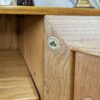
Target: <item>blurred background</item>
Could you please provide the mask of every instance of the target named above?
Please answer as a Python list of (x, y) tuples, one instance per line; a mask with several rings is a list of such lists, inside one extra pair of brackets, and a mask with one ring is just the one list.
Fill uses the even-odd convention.
[(14, 5), (29, 6), (42, 6), (53, 7), (57, 7), (72, 8), (77, 8), (75, 7), (82, 8), (100, 8), (100, 0), (0, 0), (0, 5)]

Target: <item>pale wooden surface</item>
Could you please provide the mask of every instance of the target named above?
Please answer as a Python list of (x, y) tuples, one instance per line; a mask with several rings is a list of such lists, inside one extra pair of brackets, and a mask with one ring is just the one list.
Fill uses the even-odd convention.
[(38, 100), (38, 96), (36, 92), (35, 88), (32, 81), (27, 68), (25, 63), (22, 57), (23, 56), (20, 56), (19, 52), (15, 51), (0, 51), (0, 100)]
[(17, 43), (18, 41), (17, 40), (16, 29), (17, 31), (16, 26), (16, 16), (12, 15), (0, 15), (0, 49), (10, 49), (8, 50), (14, 49), (18, 49), (18, 45)]
[(0, 6), (0, 14), (15, 14), (24, 15), (22, 14), (29, 15), (84, 15), (82, 16), (90, 15), (91, 16), (92, 15), (97, 16), (95, 15), (100, 16), (100, 9), (85, 8), (60, 8), (46, 7), (39, 7), (33, 6), (35, 7), (31, 6), (26, 7), (28, 6)]
[[(76, 52), (75, 61), (75, 77), (74, 92), (74, 100), (100, 100), (100, 59), (99, 57), (95, 57), (93, 56), (80, 53)], [(90, 98), (92, 99), (85, 99), (86, 97)]]
[(98, 16), (46, 16), (45, 18), (45, 22), (48, 22), (48, 27), (51, 27), (48, 29), (48, 33), (52, 32), (57, 34), (61, 37), (71, 50), (84, 52), (90, 54), (98, 56), (100, 56), (100, 43), (99, 45), (100, 41), (100, 17)]
[[(56, 33), (57, 32), (52, 29), (54, 28), (50, 26), (52, 25), (46, 21), (45, 22), (45, 45), (44, 56), (45, 54), (44, 59), (45, 64), (44, 67), (44, 100), (72, 100), (73, 98), (73, 70), (74, 72), (73, 65), (73, 60), (72, 62), (73, 55), (69, 48), (67, 46), (63, 39)], [(60, 46), (58, 49), (53, 50), (53, 49), (49, 47), (48, 42), (48, 38), (50, 37), (55, 37), (59, 40)]]
[(20, 30), (19, 41), (20, 49), (28, 66), (28, 67), (33, 78), (39, 92), (40, 96), (42, 99), (43, 100), (43, 77), (44, 75), (43, 76), (44, 71), (43, 73), (44, 60), (43, 62), (44, 58), (44, 48), (43, 50), (44, 46), (43, 48), (44, 38), (44, 19), (43, 21), (44, 16), (22, 16), (20, 20), (21, 24), (20, 22), (20, 28), (19, 26)]
[[(100, 43), (99, 45), (100, 39), (100, 17), (95, 16), (75, 16), (46, 16), (45, 19), (45, 31), (47, 35), (46, 36), (46, 40), (48, 40), (48, 38), (52, 36), (57, 38), (60, 43), (58, 49), (54, 50), (53, 49), (49, 47), (48, 42), (47, 44), (48, 41), (45, 42), (47, 43), (46, 46), (47, 46), (46, 50), (45, 54), (46, 52), (45, 58), (49, 58), (47, 59), (45, 59), (46, 64), (45, 65), (45, 81), (46, 85), (44, 93), (46, 91), (47, 91), (45, 97), (49, 96), (49, 100), (51, 97), (51, 100), (55, 100), (59, 98), (59, 100), (61, 99), (66, 100), (66, 99), (73, 100), (73, 95), (75, 100), (87, 100), (86, 97), (90, 97), (91, 99), (92, 100), (99, 100), (100, 98), (99, 94), (100, 90), (99, 87), (100, 69), (99, 71), (100, 58), (97, 57), (95, 57), (92, 55), (98, 56), (100, 57)], [(64, 71), (65, 72), (67, 71), (63, 68), (68, 68), (68, 66), (70, 70), (70, 66), (66, 65), (67, 62), (70, 58), (70, 56), (73, 62), (69, 62), (72, 63), (72, 67), (71, 68), (72, 72), (71, 76), (64, 75)], [(74, 90), (74, 96), (73, 93), (72, 94), (72, 98), (68, 98), (68, 88), (66, 88), (67, 85), (70, 80), (72, 85), (74, 85), (69, 90), (72, 89), (73, 92)], [(68, 48), (71, 53), (71, 51), (73, 52), (73, 56), (69, 55), (66, 62), (65, 59), (63, 57), (68, 54), (68, 51), (66, 50), (66, 46)], [(75, 54), (75, 51), (84, 52), (85, 54), (81, 54), (79, 53)], [(63, 95), (61, 89), (65, 86), (65, 91), (63, 91)], [(75, 77), (75, 86), (73, 83)], [(68, 82), (68, 77), (71, 77)], [(66, 66), (61, 65), (63, 63)], [(60, 80), (64, 80), (62, 81), (60, 83)], [(51, 84), (51, 80), (52, 82), (54, 84)], [(58, 93), (59, 89), (60, 91), (58, 95)], [(75, 69), (75, 74), (74, 71), (74, 67)], [(65, 85), (64, 82), (67, 82)], [(86, 54), (90, 54), (88, 55), (84, 55)], [(60, 62), (61, 60), (62, 62), (61, 64)], [(63, 42), (60, 41), (62, 40)], [(60, 73), (58, 72), (61, 71)], [(64, 55), (63, 54), (64, 51)], [(65, 64), (64, 62), (65, 60)], [(59, 71), (58, 69), (59, 67)], [(57, 84), (56, 82), (57, 80)], [(63, 85), (62, 83), (63, 81)], [(66, 96), (67, 94), (67, 98)]]

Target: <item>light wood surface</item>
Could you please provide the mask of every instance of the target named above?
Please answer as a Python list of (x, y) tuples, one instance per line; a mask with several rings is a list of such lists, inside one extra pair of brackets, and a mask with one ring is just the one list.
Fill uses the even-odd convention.
[[(70, 49), (74, 51), (78, 51), (93, 55), (98, 56), (100, 56), (100, 28), (99, 29), (100, 23), (100, 17), (98, 16), (46, 16), (45, 19), (46, 22), (48, 22), (48, 27), (51, 27), (48, 30), (48, 32), (56, 33), (57, 34), (63, 39)], [(50, 29), (52, 30), (49, 30)]]
[[(60, 44), (59, 45), (59, 49), (53, 50), (48, 44), (46, 40), (46, 44), (46, 53), (45, 58), (49, 58), (47, 59), (45, 59), (46, 64), (45, 65), (45, 74), (46, 84), (45, 91), (43, 92), (47, 91), (45, 97), (49, 96), (49, 100), (51, 97), (51, 100), (55, 100), (59, 98), (59, 100), (65, 99), (73, 100), (73, 93), (72, 91), (72, 98), (67, 98), (68, 96), (66, 97), (68, 90), (68, 88), (64, 87), (67, 89), (64, 91), (63, 92), (63, 96), (60, 95), (62, 95), (62, 88), (68, 84), (64, 85), (64, 82), (69, 82), (67, 79), (71, 79), (72, 88), (70, 88), (73, 92), (74, 91), (74, 100), (99, 100), (100, 98), (99, 94), (100, 90), (100, 86), (99, 82), (100, 76), (99, 74), (100, 72), (99, 68), (100, 64), (100, 43), (99, 45), (100, 39), (100, 27), (99, 29), (100, 23), (100, 17), (94, 16), (69, 16), (46, 16), (45, 19), (45, 26), (46, 38), (47, 40), (52, 36), (57, 38)], [(64, 75), (64, 72), (67, 72), (68, 75), (68, 73), (64, 68), (69, 68), (71, 67), (66, 65), (66, 64), (69, 58), (70, 59), (73, 61), (69, 63), (71, 64), (72, 63), (71, 69), (72, 73), (71, 76)], [(68, 56), (67, 61), (65, 61), (63, 57), (68, 54), (68, 48), (71, 53), (71, 51), (73, 52), (73, 56), (71, 58), (71, 55)], [(74, 53), (76, 52), (81, 52), (85, 54), (78, 53)], [(59, 90), (60, 90), (60, 92), (61, 93), (57, 94)], [(65, 64), (65, 67), (62, 64), (61, 66), (62, 63)], [(61, 81), (59, 80), (64, 80), (65, 77), (65, 81)], [(59, 71), (63, 71), (62, 72), (59, 73)], [(51, 84), (51, 80), (52, 82), (54, 84)], [(73, 80), (74, 82), (76, 84), (73, 84)], [(75, 74), (74, 71), (74, 67), (75, 69)], [(67, 45), (67, 49), (66, 51), (66, 47)], [(63, 40), (63, 42), (60, 41)], [(76, 78), (75, 79), (75, 80), (72, 79)], [(60, 97), (60, 96), (63, 97), (61, 98)], [(64, 92), (67, 91), (66, 93)], [(64, 51), (64, 55), (63, 54)], [(61, 60), (61, 64), (60, 62)], [(57, 84), (56, 82), (57, 80)]]
[[(17, 20), (15, 16), (3, 15), (0, 16), (1, 24), (1, 34), (3, 30), (4, 31), (4, 35), (0, 34), (1, 50), (2, 48), (9, 49), (16, 49), (19, 45), (20, 49), (20, 50), (24, 57), (26, 63), (29, 69), (31, 74), (39, 93), (42, 100), (65, 100), (67, 99), (72, 100), (74, 88), (73, 89), (74, 83), (73, 85), (74, 77), (74, 61), (75, 59), (73, 54), (72, 51), (77, 51), (82, 52), (100, 57), (100, 44), (99, 46), (100, 38), (100, 27), (99, 29), (100, 23), (100, 17), (98, 16), (46, 16), (45, 19), (45, 31), (44, 28), (44, 17), (43, 15), (25, 16), (22, 15), (17, 17)], [(48, 44), (48, 39), (51, 35), (57, 38), (60, 44), (59, 43), (59, 48), (55, 50), (51, 49)], [(74, 98), (77, 100), (77, 99), (84, 98), (83, 96), (93, 96), (93, 98), (99, 98), (98, 93), (96, 92), (100, 90), (98, 89), (94, 89), (94, 87), (89, 90), (93, 89), (97, 94), (93, 94), (91, 91), (89, 95), (86, 91), (86, 95), (83, 91), (83, 94), (79, 94), (79, 97), (75, 94)], [(29, 90), (30, 92), (25, 91), (29, 89), (25, 88), (24, 92), (27, 94), (23, 94), (31, 99), (31, 98), (34, 94), (34, 88), (32, 91), (32, 81), (30, 81)], [(90, 60), (97, 61), (98, 58), (92, 58), (92, 56), (91, 55)], [(91, 82), (93, 81), (91, 79), (90, 83), (86, 80), (87, 85), (88, 85), (92, 86)], [(23, 98), (22, 95), (14, 94), (15, 95), (19, 98), (19, 97)], [(86, 68), (87, 64), (89, 67), (88, 71), (90, 71), (90, 65), (93, 66), (86, 63), (85, 68)], [(17, 45), (16, 33), (18, 36), (19, 40)], [(19, 89), (14, 90), (15, 88), (13, 90), (18, 92), (19, 93), (22, 91)], [(9, 91), (3, 91), (7, 94), (11, 95)], [(9, 97), (8, 95), (7, 95), (9, 98), (8, 100), (10, 100), (16, 96)], [(82, 90), (76, 90), (75, 88), (75, 92), (77, 93), (81, 91)], [(18, 35), (15, 28), (19, 28), (18, 33), (19, 31)], [(9, 61), (5, 55), (6, 53), (3, 55), (2, 59), (4, 57)], [(7, 100), (2, 95), (2, 100)], [(99, 87), (98, 83), (94, 83), (95, 85)], [(5, 31), (5, 29), (6, 23), (8, 26)], [(16, 23), (16, 20), (18, 21), (18, 27)], [(82, 59), (84, 60), (84, 55), (82, 55)], [(83, 82), (82, 85), (84, 87), (85, 82)], [(11, 20), (8, 21), (8, 17), (10, 19), (11, 16)], [(94, 75), (96, 75), (96, 70), (95, 72), (94, 70)], [(14, 65), (10, 61), (11, 65), (10, 66)], [(80, 82), (77, 79), (76, 80), (76, 82)], [(8, 83), (11, 84), (17, 84), (15, 83)], [(96, 68), (95, 70), (98, 68), (95, 64)], [(45, 42), (44, 39), (44, 34), (45, 36)], [(44, 48), (44, 43), (45, 45), (45, 51)], [(20, 72), (19, 69), (15, 68)], [(0, 69), (1, 71), (5, 69)], [(98, 80), (99, 76), (99, 74), (97, 78)], [(98, 71), (97, 71), (98, 74), (100, 72)], [(36, 14), (40, 14), (39, 12)], [(99, 60), (97, 63), (99, 64)], [(79, 78), (81, 79), (81, 75)], [(75, 69), (77, 72), (78, 70)], [(34, 99), (37, 99), (37, 95), (36, 98)], [(23, 13), (26, 14), (26, 12)], [(89, 76), (92, 77), (92, 75)], [(5, 43), (4, 45), (2, 44)], [(78, 59), (77, 57), (76, 60)], [(92, 69), (91, 70), (93, 73)], [(77, 78), (78, 76), (75, 77)]]
[(4, 51), (0, 51), (0, 100), (38, 100), (38, 96), (35, 89), (34, 85), (32, 81), (29, 73), (25, 63), (22, 56), (20, 55), (18, 51), (10, 51), (4, 50), (6, 51), (2, 50)]
[(19, 41), (20, 49), (23, 55), (27, 65), (33, 78), (39, 92), (41, 98), (44, 100), (43, 97), (43, 79), (44, 67), (43, 69), (44, 63), (44, 46), (43, 48), (44, 44), (44, 16), (22, 16), (20, 19), (20, 28)]
[[(93, 56), (80, 53), (76, 52), (75, 61), (75, 77), (74, 92), (74, 100), (99, 100), (100, 98), (100, 94), (99, 96), (100, 92), (100, 59), (99, 57), (95, 57)], [(87, 98), (89, 99), (86, 99)]]
[[(73, 63), (73, 59), (72, 59), (74, 55), (73, 54), (68, 47), (64, 41), (59, 35), (59, 34), (55, 33), (57, 32), (53, 30), (53, 28), (50, 23), (46, 20), (45, 21), (45, 45), (44, 49), (45, 47), (44, 56), (45, 54), (44, 59), (45, 64), (44, 67), (44, 100), (72, 100), (73, 98), (73, 76), (74, 70)], [(56, 49), (52, 49), (48, 44), (48, 39), (51, 37), (56, 37), (58, 39), (59, 43), (59, 47)]]
[(17, 31), (16, 26), (16, 16), (12, 15), (0, 15), (0, 49), (10, 49), (8, 50), (14, 49), (18, 49), (18, 45), (17, 42), (18, 42), (17, 39), (16, 29)]
[(32, 6), (28, 7), (30, 6), (26, 7), (28, 6), (0, 6), (0, 14), (19, 14), (24, 15), (22, 14), (29, 15), (84, 15), (82, 16), (86, 15), (84, 16), (88, 15), (92, 16), (90, 15), (99, 16), (100, 14), (100, 9), (86, 8), (60, 8), (46, 7), (41, 7), (33, 6), (35, 7)]

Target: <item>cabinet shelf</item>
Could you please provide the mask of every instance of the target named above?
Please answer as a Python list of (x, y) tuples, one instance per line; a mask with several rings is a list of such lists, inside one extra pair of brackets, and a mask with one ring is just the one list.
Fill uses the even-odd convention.
[(24, 99), (31, 100), (38, 100), (38, 96), (36, 91), (35, 88), (35, 87), (32, 81), (26, 65), (24, 61), (22, 56), (19, 55), (21, 54), (17, 51), (13, 51), (15, 50), (11, 51), (7, 50), (3, 51), (1, 49), (0, 54), (0, 100), (18, 100), (16, 99), (20, 100)]
[(91, 15), (95, 16), (99, 16), (100, 14), (100, 9), (86, 8), (60, 8), (46, 7), (39, 7), (33, 6), (35, 7), (31, 6), (0, 6), (0, 14), (10, 14), (25, 15), (84, 15), (84, 16), (86, 15), (93, 16)]

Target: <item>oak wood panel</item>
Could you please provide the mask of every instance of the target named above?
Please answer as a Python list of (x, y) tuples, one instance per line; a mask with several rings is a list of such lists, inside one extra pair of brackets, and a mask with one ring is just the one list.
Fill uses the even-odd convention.
[[(46, 29), (46, 33), (48, 34), (52, 33), (54, 37), (59, 36), (64, 41), (67, 46), (71, 51), (84, 52), (85, 54), (80, 53), (76, 53), (76, 55), (74, 59), (73, 60), (75, 59), (75, 66), (72, 67), (75, 67), (75, 79), (74, 98), (72, 99), (77, 100), (99, 100), (100, 98), (99, 94), (100, 90), (100, 81), (99, 83), (100, 75), (99, 76), (100, 70), (99, 71), (100, 62), (100, 43), (99, 45), (100, 39), (100, 27), (99, 29), (100, 23), (100, 17), (98, 16), (83, 16), (85, 17), (81, 16), (46, 16), (45, 19)], [(56, 60), (55, 61), (53, 57), (56, 57), (56, 53), (57, 54), (54, 50), (54, 56), (52, 53), (50, 56), (51, 50), (48, 50), (49, 48), (46, 49), (49, 51), (47, 58), (50, 57), (52, 60), (51, 66), (50, 64), (49, 66), (50, 60), (46, 59), (47, 64), (51, 69), (48, 70), (49, 73), (54, 67), (55, 66), (51, 67), (54, 63)], [(53, 71), (51, 73), (52, 76), (56, 77), (56, 75), (52, 73)], [(60, 62), (61, 61), (57, 62), (56, 66), (59, 65)], [(61, 44), (61, 49), (64, 44), (65, 43)], [(55, 86), (56, 87), (57, 87), (57, 83)], [(58, 55), (56, 59), (57, 59), (59, 55)], [(47, 90), (50, 92), (48, 88)], [(50, 87), (50, 83), (49, 86), (47, 87)], [(99, 57), (99, 58), (97, 57), (98, 55)], [(50, 88), (51, 90), (52, 88), (52, 87)], [(49, 79), (52, 77), (48, 78)], [(53, 92), (52, 93), (55, 95)], [(57, 70), (57, 66), (56, 69)], [(57, 73), (57, 71), (55, 72)], [(60, 83), (59, 81), (58, 83)], [(93, 56), (94, 55), (96, 56)], [(53, 88), (55, 89), (54, 87)], [(59, 97), (60, 99), (60, 96)]]
[[(77, 52), (75, 58), (75, 77), (74, 92), (74, 100), (98, 100), (100, 99), (100, 94), (99, 96), (100, 92), (100, 58), (98, 57), (96, 57), (89, 55), (84, 54)], [(87, 98), (89, 99), (86, 99)]]
[(43, 98), (43, 74), (44, 60), (43, 62), (44, 57), (44, 53), (43, 49), (44, 41), (44, 16), (22, 16), (20, 19), (20, 28), (19, 43), (21, 52), (22, 52), (28, 67), (32, 76), (34, 80), (35, 84), (36, 85), (39, 92), (41, 98)]
[(26, 65), (23, 59), (23, 58), (18, 51), (12, 51), (2, 50), (4, 51), (0, 51), (0, 100), (27, 100), (25, 99), (30, 100), (38, 100), (38, 96), (33, 83), (28, 70)]
[(51, 29), (55, 31), (55, 33), (58, 33), (59, 35), (65, 42), (71, 50), (77, 51), (84, 52), (88, 54), (97, 55), (95, 56), (100, 56), (100, 43), (99, 45), (100, 39), (100, 17), (98, 16), (59, 16), (47, 15), (45, 18), (45, 19), (48, 23), (49, 24), (50, 24)]
[(16, 26), (16, 16), (12, 15), (13, 16), (7, 15), (0, 15), (0, 49), (17, 49), (18, 47), (17, 41), (18, 43), (17, 39)]
[(91, 15), (96, 16), (100, 16), (100, 9), (85, 8), (63, 8), (49, 7), (38, 7), (36, 6), (32, 7), (34, 6), (28, 7), (30, 6), (26, 7), (28, 6), (0, 6), (0, 14), (17, 14), (24, 15), (22, 14), (28, 15), (26, 14), (31, 15), (38, 15), (36, 14), (41, 15), (80, 15), (87, 16), (85, 15), (93, 16)]
[[(49, 22), (45, 20), (45, 45), (44, 49), (45, 47), (44, 62), (45, 62), (44, 69), (44, 100), (72, 100), (73, 98), (73, 72), (74, 74), (73, 60), (72, 58), (74, 57), (73, 53), (72, 53), (64, 41), (59, 35), (59, 34), (55, 33), (57, 32), (53, 30), (53, 28), (50, 23), (47, 23)], [(59, 43), (59, 48), (53, 49), (48, 45), (48, 39), (51, 37), (56, 37), (58, 39)]]

